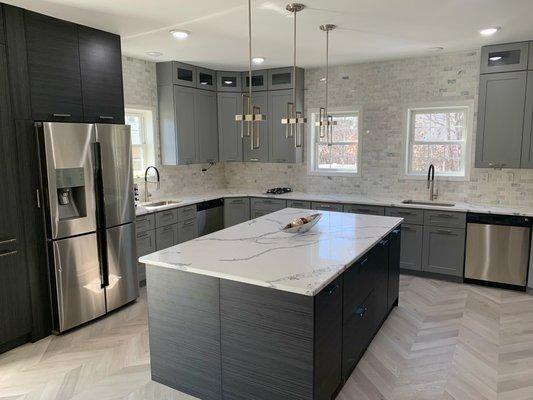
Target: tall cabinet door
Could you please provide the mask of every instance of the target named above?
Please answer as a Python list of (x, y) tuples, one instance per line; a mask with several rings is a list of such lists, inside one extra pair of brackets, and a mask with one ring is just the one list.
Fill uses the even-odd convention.
[(240, 129), (240, 124), (235, 119), (235, 115), (241, 113), (241, 93), (217, 93), (218, 105), (218, 119), (219, 141), (219, 153), (220, 161), (242, 161), (243, 157), (242, 148), (243, 150)]
[(40, 14), (26, 11), (25, 17), (27, 52), (30, 82), (30, 90), (32, 113), (33, 119), (40, 121), (82, 121), (83, 117), (79, 46), (78, 45), (78, 30), (77, 25)]
[(195, 97), (196, 89), (174, 85), (175, 116), (176, 126), (178, 165), (195, 164), (196, 152), (196, 130)]
[(268, 162), (269, 144), (269, 124), (270, 122), (268, 116), (268, 92), (258, 92), (256, 93), (252, 93), (252, 102), (254, 106), (258, 106), (260, 109), (260, 113), (267, 116), (266, 121), (258, 122), (255, 126), (259, 128), (259, 149), (251, 149), (251, 137), (245, 137), (243, 140), (243, 161), (260, 162)]
[(22, 230), (22, 218), (19, 199), (17, 176), (13, 172), (13, 166), (17, 164), (17, 156), (15, 150), (17, 145), (11, 118), (10, 101), (7, 76), (6, 55), (5, 47), (0, 45), (0, 98), (0, 187), (5, 188), (0, 193), (0, 348), (0, 352), (8, 348), (7, 343), (29, 334), (31, 330), (31, 317), (30, 298), (28, 282), (28, 274), (25, 259), (25, 253), (24, 238)]
[[(269, 126), (269, 161), (276, 163), (294, 163), (301, 162), (302, 148), (295, 148), (295, 137), (287, 137), (286, 130), (288, 126), (281, 123), (281, 119), (286, 117), (287, 113), (287, 106), (288, 102), (292, 102), (292, 90), (277, 90), (268, 92)], [(297, 93), (297, 109), (302, 110), (302, 93)]]
[(81, 71), (84, 119), (87, 122), (96, 122), (124, 124), (124, 103), (122, 77), (121, 48), (120, 36), (83, 26), (78, 26), (79, 40), (79, 51)]
[(498, 168), (519, 168), (521, 159), (524, 113), (527, 71), (519, 72), (499, 73), (480, 76), (480, 85), (478, 119), (476, 145), (476, 167), (481, 168), (493, 167)]
[(523, 135), (521, 167), (524, 168), (533, 168), (533, 71), (529, 71), (527, 78), (527, 85), (526, 100)]
[(201, 163), (218, 162), (218, 141), (217, 118), (217, 104), (216, 93), (204, 90), (197, 90), (195, 98), (196, 127), (197, 147), (197, 162)]

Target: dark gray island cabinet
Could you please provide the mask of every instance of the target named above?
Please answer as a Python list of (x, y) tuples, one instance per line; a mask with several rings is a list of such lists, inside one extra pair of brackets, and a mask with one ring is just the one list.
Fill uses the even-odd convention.
[[(398, 225), (390, 229), (370, 248), (312, 295), (297, 293), (240, 281), (191, 272), (185, 264), (170, 268), (155, 263), (147, 266), (150, 347), (152, 379), (163, 384), (201, 399), (250, 400), (302, 399), (334, 399), (393, 307), (398, 304), (400, 241), (400, 229)], [(178, 252), (181, 245), (173, 248)], [(388, 218), (369, 216), (365, 218)]]

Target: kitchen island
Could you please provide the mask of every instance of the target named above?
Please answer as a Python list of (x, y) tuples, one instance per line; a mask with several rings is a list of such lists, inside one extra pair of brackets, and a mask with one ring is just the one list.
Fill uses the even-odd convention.
[(202, 399), (330, 399), (341, 388), (390, 311), (397, 304), (399, 285), (400, 218), (329, 212), (322, 212), (323, 217), (311, 231), (303, 234), (280, 233), (280, 228), (297, 216), (309, 215), (312, 211), (288, 208), (140, 258), (140, 262), (147, 264), (147, 276), (151, 365), (153, 380)]

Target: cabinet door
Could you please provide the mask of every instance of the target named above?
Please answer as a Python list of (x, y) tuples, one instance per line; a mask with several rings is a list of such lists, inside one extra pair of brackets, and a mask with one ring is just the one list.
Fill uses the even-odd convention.
[(315, 375), (314, 379), (315, 383), (315, 394), (314, 398), (317, 400), (330, 400), (342, 381), (342, 304), (343, 300), (342, 291), (342, 278), (338, 278), (315, 296), (315, 354), (314, 361)]
[(12, 171), (17, 162), (16, 143), (14, 131), (12, 124), (8, 84), (6, 51), (4, 45), (0, 45), (0, 98), (0, 187), (4, 188), (0, 194), (0, 352), (5, 349), (4, 345), (8, 342), (22, 337), (30, 333), (32, 328), (28, 274), (25, 258), (25, 246), (23, 239), (21, 209), (19, 205), (19, 190), (17, 176)]
[(251, 137), (247, 137), (243, 138), (243, 160), (253, 162), (268, 162), (269, 147), (268, 134), (269, 125), (268, 114), (268, 96), (267, 92), (252, 93), (252, 105), (260, 107), (260, 113), (267, 116), (267, 120), (255, 124), (256, 128), (259, 128), (259, 149), (251, 149)]
[(226, 198), (224, 201), (224, 224), (225, 228), (250, 220), (250, 202), (249, 198)]
[[(302, 148), (295, 148), (295, 137), (287, 137), (287, 125), (281, 124), (281, 119), (286, 117), (287, 113), (287, 103), (292, 101), (292, 90), (280, 90), (278, 91), (268, 91), (268, 97), (269, 123), (269, 161), (281, 163), (296, 163), (301, 161)], [(303, 92), (297, 92), (297, 110), (302, 110)]]
[(156, 237), (155, 230), (148, 230), (150, 231), (136, 232), (136, 237), (137, 257), (139, 257), (152, 253), (156, 251)]
[(171, 209), (167, 210), (161, 211), (155, 214), (155, 226), (158, 228), (174, 224), (179, 221), (178, 220), (178, 210), (176, 209)]
[(216, 91), (216, 71), (211, 70), (197, 67), (196, 70), (197, 79), (196, 80), (197, 84), (197, 88), (212, 91)]
[(418, 271), (422, 270), (422, 259), (423, 237), (423, 226), (418, 225), (402, 224), (401, 231), (402, 229), (402, 234), (400, 258), (400, 268), (405, 269), (414, 270)]
[(32, 112), (32, 116), (35, 120), (46, 121), (70, 121), (79, 122), (83, 121), (82, 94), (78, 37), (78, 28), (75, 24), (32, 12), (26, 11), (25, 18), (28, 64), (30, 79), (30, 92)]
[(157, 251), (174, 246), (174, 245), (178, 244), (178, 224), (174, 224), (168, 226), (156, 229), (156, 247)]
[(463, 276), (464, 255), (465, 241), (465, 230), (461, 229), (429, 227), (424, 227), (424, 233), (423, 256), (423, 264), (422, 269), (425, 271), (456, 276)]
[(0, 43), (4, 44), (5, 42), (5, 30), (3, 12), (3, 7), (4, 6), (0, 5)]
[(528, 68), (528, 58), (529, 42), (517, 42), (498, 45), (484, 46), (481, 50), (481, 74), (507, 72), (525, 70)]
[[(529, 71), (527, 78), (527, 86), (526, 99), (524, 123), (523, 138), (522, 147), (521, 168), (533, 168), (533, 72)], [(532, 64), (531, 68), (533, 68), (533, 60)]]
[(178, 223), (178, 237), (177, 235), (178, 240), (176, 244), (185, 242), (194, 239), (198, 237), (198, 229), (197, 222), (196, 218), (194, 218), (189, 220)]
[(197, 83), (196, 67), (192, 65), (187, 64), (178, 62), (172, 62), (173, 72), (172, 70), (173, 83), (182, 86), (192, 87), (196, 87)]
[(219, 146), (219, 155), (220, 161), (242, 161), (243, 157), (243, 152), (240, 125), (235, 119), (235, 115), (241, 113), (241, 93), (217, 93), (218, 103), (218, 124)]
[(482, 75), (480, 79), (479, 106), (476, 145), (476, 167), (481, 168), (491, 167), (500, 168), (520, 168), (523, 128), (527, 71), (523, 72), (516, 72)]
[(400, 263), (401, 255), (401, 228), (395, 228), (389, 236), (389, 252), (388, 275), (388, 293), (387, 297), (388, 301), (388, 310), (390, 310), (395, 304), (396, 306), (399, 296)]
[[(252, 72), (252, 91), (266, 91), (268, 88), (268, 70), (257, 70)], [(245, 71), (246, 72), (242, 72), (242, 88), (243, 92), (249, 91), (249, 72)]]
[(83, 26), (78, 26), (80, 61), (84, 118), (84, 122), (94, 122), (124, 124), (124, 106), (120, 36)]
[(196, 124), (195, 105), (196, 89), (174, 85), (175, 116), (176, 126), (175, 133), (177, 137), (177, 165), (185, 165), (195, 163), (196, 155)]
[(363, 214), (370, 215), (378, 215), (382, 216), (385, 215), (385, 209), (384, 207), (376, 206), (360, 205), (350, 204), (345, 204), (343, 207), (343, 211), (349, 213)]
[(241, 77), (241, 72), (229, 71), (217, 71), (217, 91), (222, 92), (242, 92)]
[(302, 90), (304, 82), (304, 71), (300, 68), (296, 68), (296, 76), (294, 76), (292, 67), (283, 67), (285, 68), (272, 69), (268, 71), (268, 90), (273, 90), (292, 89), (296, 81), (297, 88)]
[(195, 96), (195, 110), (196, 120), (197, 154), (196, 158), (198, 163), (218, 162), (218, 148), (217, 109), (217, 104), (216, 93), (202, 90), (197, 90)]

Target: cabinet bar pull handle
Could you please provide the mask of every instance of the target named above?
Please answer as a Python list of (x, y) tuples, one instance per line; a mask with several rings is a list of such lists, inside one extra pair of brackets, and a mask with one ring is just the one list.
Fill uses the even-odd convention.
[(183, 226), (190, 226), (194, 225), (194, 221), (189, 221), (191, 222), (183, 223)]
[(36, 204), (37, 208), (39, 208), (40, 210), (41, 206), (40, 197), (40, 193), (39, 189), (36, 189)]
[(99, 116), (100, 119), (107, 120), (114, 120), (114, 117), (112, 116)]
[(454, 218), (454, 216), (449, 214), (437, 214), (436, 216), (440, 218), (445, 218), (449, 219)]
[(251, 158), (250, 161), (255, 162), (259, 161), (259, 159), (257, 158)]
[(334, 284), (330, 285), (330, 287), (326, 288), (327, 293), (330, 294), (334, 293), (339, 287), (339, 285), (337, 284)]
[(366, 258), (360, 262), (360, 265), (364, 265), (368, 260), (368, 258)]
[(400, 215), (413, 215), (413, 213), (405, 211), (397, 211), (397, 214)]
[(10, 239), (8, 239), (6, 240), (0, 241), (0, 245), (3, 245), (16, 242), (16, 239), (14, 238)]
[(390, 241), (387, 239), (383, 239), (385, 240), (381, 240), (379, 243), (379, 244), (384, 246), (385, 245)]
[(438, 229), (437, 232), (438, 233), (450, 235), (452, 235), (455, 233), (451, 232), (453, 231), (447, 230)]
[(394, 234), (396, 234), (400, 233), (401, 229), (399, 228), (395, 229), (391, 232)]
[(362, 318), (368, 309), (366, 306), (360, 306), (355, 310), (355, 314), (360, 317)]
[(4, 257), (17, 254), (19, 252), (16, 250), (12, 251), (11, 251), (0, 253), (0, 257)]
[(65, 113), (52, 113), (53, 117), (66, 118), (71, 117), (71, 114)]

